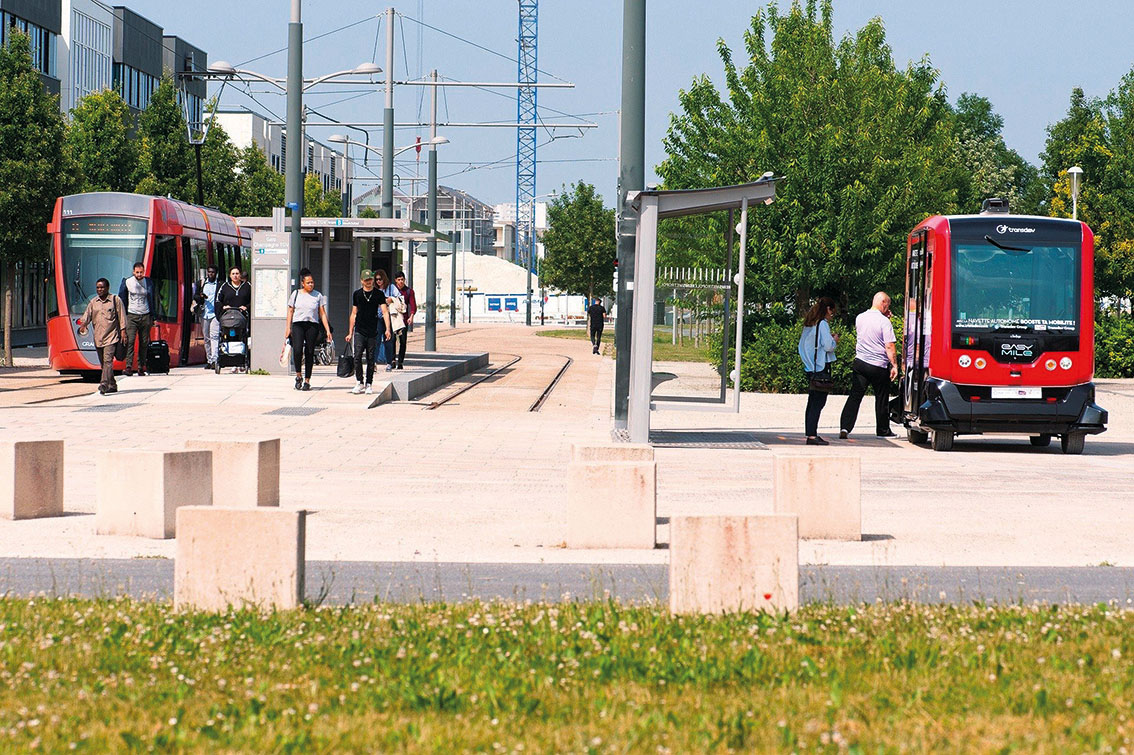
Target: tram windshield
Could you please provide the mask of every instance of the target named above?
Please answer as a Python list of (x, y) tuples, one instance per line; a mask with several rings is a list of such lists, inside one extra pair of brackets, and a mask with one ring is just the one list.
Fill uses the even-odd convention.
[(1079, 327), (1079, 275), (1081, 250), (1076, 246), (1048, 246), (1028, 242), (1012, 247), (966, 240), (955, 244), (953, 252), (953, 302), (954, 328), (992, 330), (1074, 332)]
[(131, 274), (134, 263), (143, 260), (147, 231), (147, 221), (133, 218), (115, 217), (84, 217), (62, 220), (62, 260), (67, 303), (71, 314), (82, 314), (91, 298), (95, 295), (95, 282), (100, 278), (106, 278), (110, 283), (112, 294), (117, 292), (120, 281)]

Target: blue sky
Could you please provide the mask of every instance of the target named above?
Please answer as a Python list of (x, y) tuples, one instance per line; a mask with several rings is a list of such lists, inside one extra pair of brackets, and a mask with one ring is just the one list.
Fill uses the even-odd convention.
[[(1032, 162), (1043, 149), (1047, 125), (1065, 115), (1071, 87), (1082, 86), (1088, 95), (1105, 96), (1134, 65), (1134, 54), (1127, 38), (1134, 25), (1134, 3), (1118, 0), (1027, 0), (927, 2), (920, 0), (835, 0), (835, 24), (840, 37), (880, 15), (898, 64), (928, 56), (947, 87), (951, 101), (966, 90), (987, 96), (1005, 120), (1005, 141)], [(600, 126), (588, 132), (557, 131), (553, 142), (541, 131), (537, 191), (543, 194), (580, 178), (592, 183), (611, 203), (617, 174), (622, 3), (617, 0), (543, 0), (540, 9), (539, 68), (576, 84), (574, 90), (543, 90), (539, 96), (545, 122), (573, 120), (549, 109), (580, 116)], [(413, 18), (514, 59), (517, 28), (516, 0), (406, 0), (393, 6), (406, 18), (396, 22), (396, 77), (411, 78), (436, 67), (442, 76), (468, 81), (515, 81), (516, 64), (417, 24)], [(715, 43), (721, 37), (736, 51), (751, 16), (764, 2), (648, 0), (647, 59), (647, 162), (652, 167), (663, 159), (662, 139), (679, 90), (703, 72), (720, 81), (721, 67)], [(211, 60), (230, 60), (266, 74), (285, 75), (285, 53), (263, 56), (285, 46), (289, 0), (203, 1), (173, 4), (162, 0), (126, 0), (133, 10), (207, 50)], [(378, 39), (378, 18), (384, 6), (356, 0), (306, 1), (304, 11), (306, 76), (317, 76), (373, 59), (385, 65), (384, 29)], [(509, 129), (452, 129), (443, 133), (452, 140), (439, 151), (441, 180), (491, 202), (514, 201), (515, 134)], [(515, 119), (514, 89), (508, 98), (477, 90), (450, 90), (441, 99), (441, 120), (483, 121)], [(312, 90), (306, 103), (340, 120), (381, 121), (383, 93), (345, 92), (341, 87)], [(398, 87), (395, 104), (397, 121), (428, 120), (428, 103), (419, 88)], [(283, 98), (257, 94), (258, 105), (228, 89), (223, 101), (284, 114)], [(412, 159), (398, 164), (398, 175), (410, 178), (418, 166)], [(415, 130), (399, 130), (396, 145), (413, 143)], [(311, 129), (312, 137), (329, 136), (333, 129)], [(351, 28), (317, 39), (312, 37), (351, 24)], [(370, 141), (380, 144), (380, 131)]]

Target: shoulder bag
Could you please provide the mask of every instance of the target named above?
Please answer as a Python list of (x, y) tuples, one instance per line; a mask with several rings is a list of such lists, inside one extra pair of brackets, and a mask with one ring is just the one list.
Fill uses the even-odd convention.
[(118, 311), (120, 300), (116, 294), (112, 296), (114, 304), (113, 310), (116, 334), (118, 335), (119, 340), (115, 343), (113, 355), (114, 360), (120, 361), (124, 361), (126, 357), (126, 344), (121, 336), (121, 332), (124, 328), (124, 324), (119, 322)]
[[(827, 393), (831, 393), (834, 389), (834, 383), (830, 368), (830, 363), (824, 365), (823, 369), (814, 371), (809, 374), (809, 390)], [(815, 326), (815, 354), (813, 364), (817, 365), (818, 361), (819, 347), (819, 325), (822, 321)]]

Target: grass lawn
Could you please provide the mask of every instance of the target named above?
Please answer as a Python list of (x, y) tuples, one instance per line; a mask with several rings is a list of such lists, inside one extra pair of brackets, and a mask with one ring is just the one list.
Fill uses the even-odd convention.
[[(704, 338), (700, 348), (693, 346), (692, 338), (686, 338), (683, 345), (671, 344), (672, 334), (668, 328), (656, 327), (654, 333), (654, 361), (670, 361), (709, 362), (712, 356)], [(581, 327), (577, 329), (562, 329), (537, 331), (537, 335), (554, 338), (567, 338), (583, 340), (589, 339), (586, 329)], [(605, 354), (614, 355), (614, 335), (612, 326), (608, 326), (603, 332), (602, 341)]]
[(814, 751), (827, 752), (1129, 752), (1134, 712), (1134, 612), (1110, 607), (809, 606), (793, 616), (737, 615), (720, 618), (672, 618), (655, 607), (625, 607), (609, 603), (539, 604), (379, 605), (276, 613), (176, 614), (167, 604), (62, 599), (0, 600), (0, 750), (269, 752), (637, 752)]

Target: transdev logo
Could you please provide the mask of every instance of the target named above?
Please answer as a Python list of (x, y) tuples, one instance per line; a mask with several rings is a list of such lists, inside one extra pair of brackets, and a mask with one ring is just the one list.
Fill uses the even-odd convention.
[(996, 232), (1000, 234), (1013, 233), (1035, 233), (1036, 228), (1026, 227), (1013, 227), (1005, 224), (1001, 224), (996, 227)]

